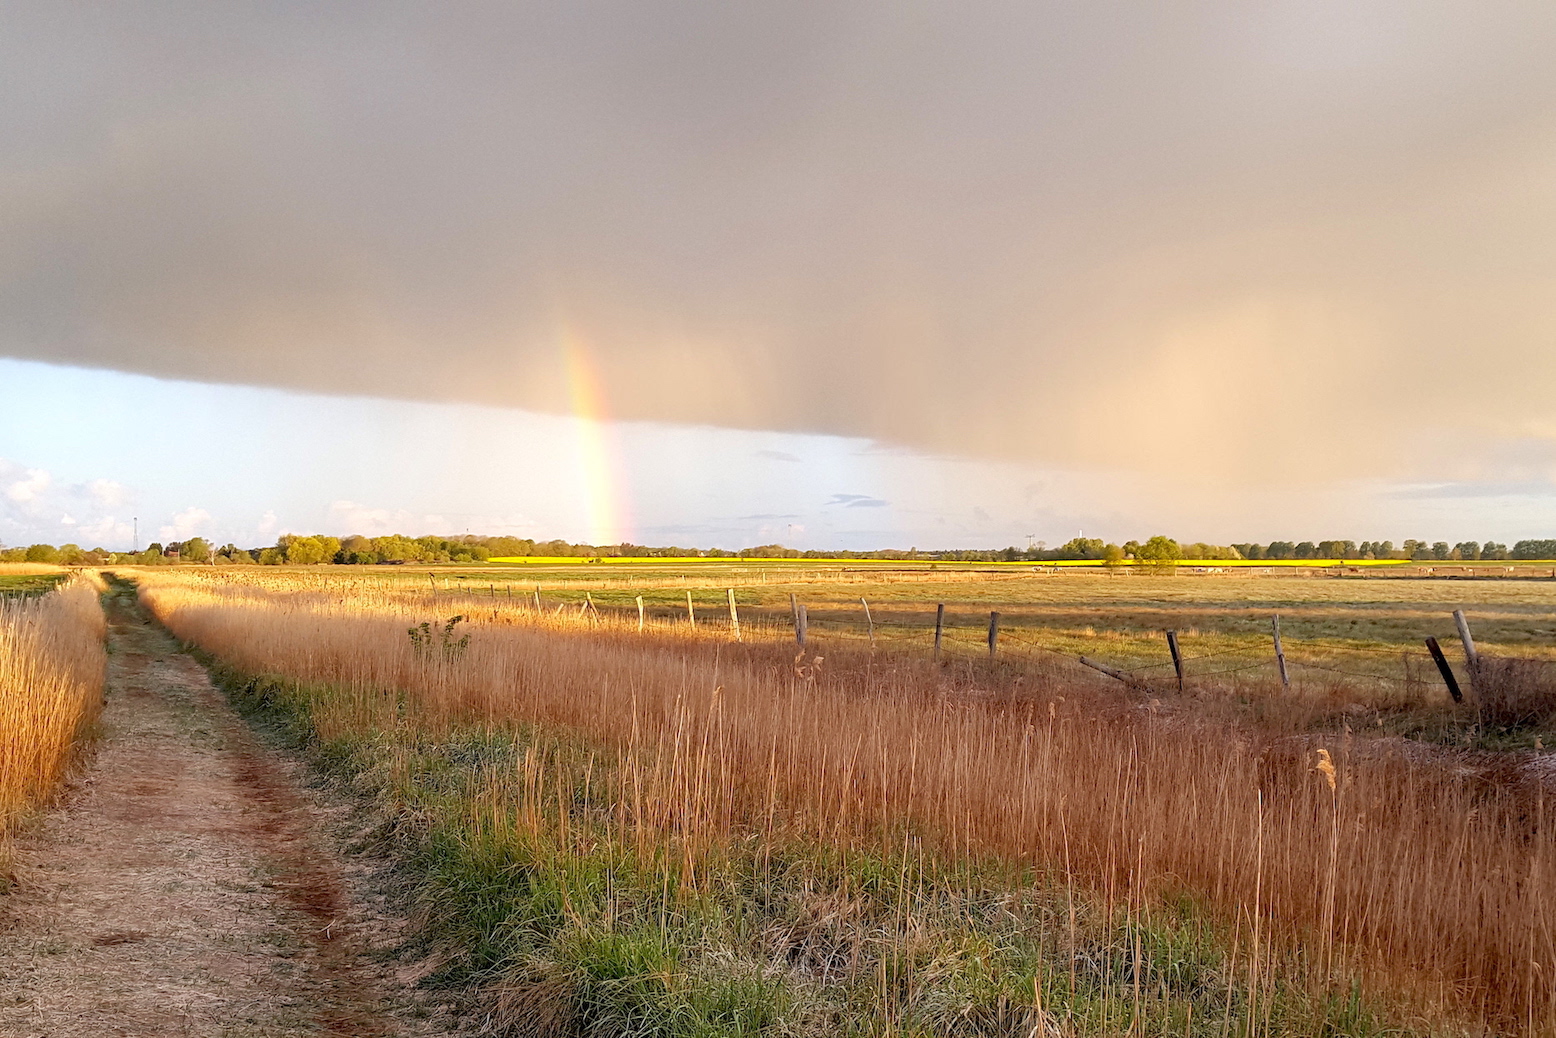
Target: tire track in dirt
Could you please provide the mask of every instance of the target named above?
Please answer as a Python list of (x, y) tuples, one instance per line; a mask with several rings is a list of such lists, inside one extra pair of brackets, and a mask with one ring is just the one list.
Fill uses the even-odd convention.
[(81, 786), (31, 834), (18, 841), (13, 893), (0, 897), (0, 1035), (60, 1038), (89, 1035), (281, 1036), (319, 1033), (354, 1037), (435, 1034), (417, 1006), (395, 987), (391, 969), (371, 954), (374, 945), (392, 945), (396, 922), (370, 912), (353, 896), (352, 878), (328, 845), (323, 816), (297, 782), (296, 769), (261, 744), (213, 687), (203, 669), (146, 619), (128, 595), (110, 600), (110, 669), (103, 738)]

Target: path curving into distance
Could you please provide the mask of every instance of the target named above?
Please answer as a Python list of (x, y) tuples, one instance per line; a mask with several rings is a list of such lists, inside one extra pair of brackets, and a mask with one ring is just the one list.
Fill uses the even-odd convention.
[(396, 981), (383, 953), (396, 944), (399, 923), (362, 893), (361, 871), (343, 862), (332, 846), (330, 813), (300, 783), (301, 768), (262, 746), (210, 682), (206, 673), (123, 592), (109, 599), (110, 669), (102, 737), (82, 784), (35, 831), (18, 839), (13, 891), (0, 896), (0, 1036), (219, 1036), (348, 1035), (357, 1038), (441, 1033)]

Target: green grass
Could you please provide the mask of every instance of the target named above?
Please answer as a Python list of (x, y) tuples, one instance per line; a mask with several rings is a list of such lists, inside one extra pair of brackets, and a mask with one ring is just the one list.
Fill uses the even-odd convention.
[(65, 573), (53, 574), (0, 575), (0, 597), (14, 596), (21, 597), (41, 595), (49, 592), (65, 578)]
[[(1040, 1034), (1331, 1035), (1405, 1034), (1348, 986), (1316, 993), (1293, 987), (1275, 974), (1250, 998), (1246, 959), (1230, 961), (1228, 936), (1187, 899), (1133, 905), (1124, 891), (1109, 899), (1066, 888), (1062, 873), (939, 854), (924, 833), (882, 833), (868, 846), (835, 846), (799, 832), (778, 844), (739, 831), (709, 842), (625, 831), (615, 812), (617, 754), (558, 731), (453, 726), (435, 733), (421, 729), (403, 701), (399, 721), (387, 729), (341, 727), (336, 690), (226, 674), (223, 681), (238, 707), (307, 754), (321, 771), (371, 805), (380, 844), (399, 860), (423, 923), (405, 953), (439, 964), (426, 983), (460, 991), (478, 990), (514, 1034), (702, 1036), (786, 1035), (1021, 1036)], [(326, 716), (331, 737), (317, 734)]]

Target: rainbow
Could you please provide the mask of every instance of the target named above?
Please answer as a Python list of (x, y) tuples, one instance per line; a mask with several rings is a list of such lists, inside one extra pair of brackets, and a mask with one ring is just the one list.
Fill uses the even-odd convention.
[(585, 342), (575, 333), (564, 329), (560, 339), (573, 414), (583, 496), (591, 542), (596, 545), (616, 544), (627, 538), (631, 528), (630, 519), (618, 491), (622, 483), (605, 400), (595, 362)]

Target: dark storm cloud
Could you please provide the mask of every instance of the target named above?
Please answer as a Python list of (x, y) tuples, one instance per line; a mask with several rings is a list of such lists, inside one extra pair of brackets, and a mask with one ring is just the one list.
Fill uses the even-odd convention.
[(4, 4), (0, 59), (0, 352), (217, 381), (563, 409), (569, 406), (561, 342), (583, 343), (615, 413), (626, 417), (855, 434), (932, 449), (1088, 463), (1101, 460), (1291, 478), (1419, 470), (1423, 442), (1464, 479), (1479, 475), (1458, 434), (1556, 439), (1556, 9), (1547, 4), (1327, 2), (1104, 3), (382, 3)]

